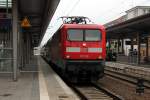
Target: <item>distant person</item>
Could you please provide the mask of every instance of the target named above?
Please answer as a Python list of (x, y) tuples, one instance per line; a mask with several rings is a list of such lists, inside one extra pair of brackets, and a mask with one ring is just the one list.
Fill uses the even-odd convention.
[(134, 49), (133, 51), (133, 55), (137, 55), (137, 49)]

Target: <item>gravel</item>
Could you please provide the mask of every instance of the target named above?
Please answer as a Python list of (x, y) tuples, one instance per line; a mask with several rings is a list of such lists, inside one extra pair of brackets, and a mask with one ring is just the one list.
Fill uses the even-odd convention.
[(114, 78), (113, 78), (109, 76), (105, 76), (105, 77), (99, 80), (99, 84), (103, 87), (108, 89), (116, 94), (121, 96), (122, 97), (126, 100), (150, 100), (150, 89), (145, 89), (144, 94), (140, 94), (142, 95), (136, 93), (136, 87), (135, 85), (121, 80)]

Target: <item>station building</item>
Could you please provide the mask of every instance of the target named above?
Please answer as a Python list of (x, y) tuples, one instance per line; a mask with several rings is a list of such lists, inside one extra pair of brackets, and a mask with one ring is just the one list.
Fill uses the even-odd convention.
[(150, 6), (136, 6), (126, 11), (126, 15), (124, 15), (120, 17), (117, 19), (105, 24), (106, 29), (108, 34), (107, 35), (108, 44), (110, 44), (109, 49), (110, 49), (114, 52), (117, 52), (117, 61), (123, 62), (127, 62), (129, 63), (132, 58), (130, 60), (130, 51), (132, 51), (136, 50), (137, 52), (137, 56), (133, 57), (134, 61), (133, 63), (148, 63), (150, 60), (150, 36), (149, 23), (148, 25), (150, 10)]

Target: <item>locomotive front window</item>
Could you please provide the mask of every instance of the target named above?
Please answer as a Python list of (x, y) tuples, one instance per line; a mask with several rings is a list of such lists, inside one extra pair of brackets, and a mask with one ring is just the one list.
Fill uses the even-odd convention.
[(68, 40), (73, 41), (83, 41), (83, 30), (79, 30), (71, 29), (69, 30), (68, 31)]
[(100, 41), (101, 39), (101, 32), (98, 30), (85, 30), (85, 41)]
[(100, 41), (101, 39), (101, 34), (100, 30), (95, 30), (97, 29), (93, 30), (95, 29), (92, 30), (86, 29), (81, 30), (79, 29), (69, 29), (67, 33), (68, 35), (68, 40), (73, 41)]

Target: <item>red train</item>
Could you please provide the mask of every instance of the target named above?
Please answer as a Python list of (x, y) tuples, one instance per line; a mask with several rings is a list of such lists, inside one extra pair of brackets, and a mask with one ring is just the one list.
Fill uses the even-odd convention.
[(46, 58), (56, 65), (60, 71), (62, 75), (72, 82), (78, 82), (87, 81), (91, 82), (92, 81), (96, 81), (104, 75), (104, 66), (106, 54), (106, 48), (105, 35), (106, 37), (105, 29), (103, 26), (94, 24), (87, 24), (86, 17), (66, 17), (72, 19), (68, 21), (65, 20), (64, 24), (62, 25), (48, 42), (46, 46), (47, 50), (48, 48), (47, 56)]

